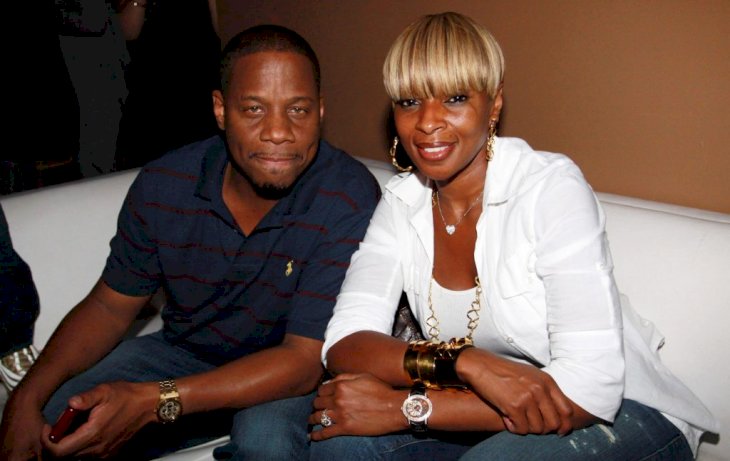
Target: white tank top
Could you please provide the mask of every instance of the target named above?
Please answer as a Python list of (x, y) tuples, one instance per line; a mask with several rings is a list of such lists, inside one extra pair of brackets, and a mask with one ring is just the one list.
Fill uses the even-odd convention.
[[(465, 290), (455, 291), (442, 287), (436, 280), (432, 278), (431, 295), (432, 303), (435, 315), (439, 322), (439, 339), (444, 342), (452, 338), (465, 337), (468, 333), (468, 319), (467, 314), (476, 295), (476, 287)], [(502, 356), (524, 361), (524, 357), (508, 344), (496, 330), (491, 313), (488, 308), (484, 295), (481, 296), (481, 308), (479, 312), (479, 322), (474, 332), (473, 337), (475, 346)], [(420, 323), (425, 337), (430, 340), (425, 318)]]

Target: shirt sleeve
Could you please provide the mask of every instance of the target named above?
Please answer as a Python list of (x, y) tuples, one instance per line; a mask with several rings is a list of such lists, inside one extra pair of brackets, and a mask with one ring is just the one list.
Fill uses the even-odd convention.
[(151, 294), (159, 287), (161, 274), (158, 258), (157, 247), (153, 233), (154, 227), (154, 211), (145, 199), (147, 186), (145, 174), (143, 170), (132, 185), (124, 201), (118, 217), (117, 231), (110, 243), (111, 250), (102, 275), (102, 279), (109, 287), (121, 293), (132, 296), (143, 296)]
[(550, 349), (550, 361), (544, 368), (555, 380), (563, 392), (577, 404), (592, 414), (605, 420), (612, 421), (622, 401), (625, 366), (623, 352), (622, 323), (619, 296), (612, 274), (613, 266), (605, 230), (605, 218), (597, 199), (577, 168), (573, 167), (548, 180), (536, 203), (535, 223), (536, 243), (536, 273), (544, 283), (547, 313), (547, 325)]
[(386, 190), (386, 195), (377, 206), (363, 241), (353, 257), (335, 307), (333, 316), (327, 327), (322, 354), (323, 363), (326, 367), (326, 354), (333, 345), (345, 337), (356, 332), (366, 330), (390, 334), (394, 322), (395, 310), (403, 289), (403, 278), (400, 257), (401, 251), (398, 247), (394, 217), (395, 213), (391, 203), (393, 197)]

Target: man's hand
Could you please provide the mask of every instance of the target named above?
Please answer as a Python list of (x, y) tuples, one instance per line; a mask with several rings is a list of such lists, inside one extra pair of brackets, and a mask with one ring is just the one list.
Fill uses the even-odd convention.
[(122, 445), (147, 424), (155, 420), (154, 411), (159, 396), (158, 383), (142, 383), (114, 382), (97, 386), (89, 391), (73, 397), (69, 401), (69, 405), (78, 410), (89, 412), (88, 420), (74, 432), (61, 439), (57, 444), (49, 441), (50, 426), (43, 427), (41, 441), (45, 449), (56, 457), (72, 456), (90, 456), (96, 458), (106, 458), (116, 453)]
[(550, 375), (533, 366), (501, 358), (476, 348), (463, 351), (457, 362), (457, 374), (469, 385), (470, 389), (492, 405), (502, 414), (505, 427), (511, 432), (519, 434), (543, 434), (551, 432), (566, 434), (573, 429), (572, 417), (574, 412), (572, 402), (564, 395)]
[(0, 452), (0, 459), (7, 461), (25, 461), (38, 459), (42, 451), (41, 438), (41, 431), (45, 422), (40, 410), (29, 404), (23, 405), (19, 402), (14, 402), (11, 398), (5, 409), (0, 427), (0, 440), (2, 440), (2, 448)]

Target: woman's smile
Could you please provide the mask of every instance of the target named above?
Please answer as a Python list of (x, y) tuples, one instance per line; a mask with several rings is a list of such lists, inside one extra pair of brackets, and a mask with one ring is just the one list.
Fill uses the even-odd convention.
[(419, 154), (424, 160), (431, 161), (439, 161), (449, 156), (455, 147), (455, 143), (449, 143), (439, 142), (437, 143), (417, 143), (416, 146)]

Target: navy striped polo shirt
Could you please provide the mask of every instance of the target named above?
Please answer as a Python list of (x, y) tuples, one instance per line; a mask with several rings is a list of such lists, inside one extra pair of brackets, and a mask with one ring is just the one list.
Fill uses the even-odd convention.
[(352, 254), (363, 237), (380, 195), (378, 183), (365, 166), (344, 152), (321, 141), (314, 161), (299, 178), (288, 196), (280, 200), (248, 237), (242, 233), (222, 199), (223, 174), (228, 161), (225, 144), (220, 135), (170, 153), (144, 167), (129, 190), (118, 219), (118, 227), (102, 277), (105, 283), (118, 292), (134, 296), (150, 295), (163, 286), (168, 302), (162, 313), (164, 337), (210, 363), (218, 365), (280, 343), (286, 333), (322, 340)]

